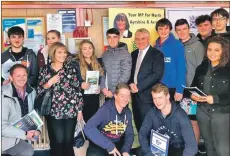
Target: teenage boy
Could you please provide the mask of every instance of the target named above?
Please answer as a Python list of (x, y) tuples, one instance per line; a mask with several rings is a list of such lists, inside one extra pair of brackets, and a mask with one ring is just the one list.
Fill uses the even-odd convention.
[(123, 83), (121, 83), (116, 86), (114, 98), (106, 101), (105, 103), (97, 112), (91, 119), (89, 119), (84, 129), (85, 134), (90, 139), (89, 147), (87, 150), (87, 156), (106, 156), (110, 154), (115, 156), (129, 156), (129, 152), (133, 143), (134, 136), (132, 124), (132, 115), (130, 109), (126, 107), (130, 100), (130, 90), (129, 86)]
[(34, 150), (32, 146), (24, 140), (34, 140), (34, 136), (38, 136), (41, 132), (34, 130), (30, 130), (26, 132), (11, 125), (33, 110), (34, 106), (34, 100), (36, 95), (36, 91), (29, 85), (27, 83), (28, 78), (27, 68), (21, 64), (17, 64), (12, 66), (10, 70), (10, 75), (9, 77), (12, 82), (2, 86), (2, 123), (1, 121), (2, 129), (2, 153), (11, 155), (12, 156), (33, 156)]
[(112, 28), (107, 31), (106, 36), (107, 34), (107, 40), (109, 45), (108, 50), (105, 51), (102, 56), (102, 59), (106, 74), (106, 80), (100, 82), (105, 82), (105, 84), (101, 84), (103, 94), (108, 98), (112, 98), (115, 91), (115, 88), (118, 83), (127, 83), (130, 77), (132, 62), (131, 56), (127, 49), (127, 45), (125, 43), (119, 42), (120, 38), (120, 34), (119, 30), (115, 28)]
[(3, 84), (6, 84), (10, 82), (9, 75), (9, 70), (14, 64), (18, 64), (18, 63), (22, 64), (27, 67), (28, 73), (28, 82), (31, 86), (35, 87), (37, 83), (37, 61), (35, 53), (34, 54), (33, 50), (23, 47), (24, 37), (24, 31), (21, 27), (15, 26), (16, 27), (11, 27), (8, 31), (8, 36), (11, 47), (1, 54), (2, 74), (2, 78)]
[(211, 13), (212, 23), (212, 25), (214, 29), (214, 34), (211, 36), (215, 36), (217, 35), (225, 38), (229, 40), (230, 40), (230, 32), (227, 32), (227, 25), (229, 21), (229, 14), (224, 8), (220, 8), (215, 10)]
[(182, 43), (174, 37), (174, 36), (171, 32), (172, 28), (172, 24), (168, 19), (164, 18), (163, 18), (158, 21), (157, 20), (156, 26), (155, 28), (159, 36), (159, 38), (157, 39), (155, 47), (159, 50), (164, 54), (164, 58), (165, 66), (164, 73), (163, 77), (161, 81), (163, 83), (169, 87), (170, 96), (171, 100), (179, 101), (181, 100), (183, 96), (183, 92), (184, 88), (181, 86), (186, 84), (186, 62), (185, 58), (184, 47)]
[(142, 152), (144, 156), (154, 156), (151, 151), (150, 146), (150, 138), (151, 130), (156, 131), (161, 134), (169, 137), (169, 143), (168, 156), (194, 156), (197, 152), (197, 145), (193, 130), (191, 124), (187, 115), (185, 111), (178, 105), (174, 102), (170, 100), (170, 96), (168, 88), (160, 83), (153, 86), (151, 94), (152, 94), (153, 100), (156, 107), (151, 108), (147, 114), (141, 127), (139, 134), (139, 140), (141, 147)]
[(200, 15), (202, 16), (198, 16), (195, 21), (199, 34), (198, 32), (197, 36), (202, 44), (205, 46), (206, 42), (206, 39), (210, 36), (212, 35), (212, 30), (213, 32), (212, 25), (212, 20), (210, 15)]

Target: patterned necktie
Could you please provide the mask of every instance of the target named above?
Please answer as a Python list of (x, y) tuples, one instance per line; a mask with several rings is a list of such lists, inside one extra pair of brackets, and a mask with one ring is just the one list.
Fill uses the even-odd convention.
[(134, 77), (134, 83), (137, 84), (137, 75), (138, 75), (142, 60), (142, 56), (143, 52), (141, 51), (139, 51), (137, 60), (136, 65)]

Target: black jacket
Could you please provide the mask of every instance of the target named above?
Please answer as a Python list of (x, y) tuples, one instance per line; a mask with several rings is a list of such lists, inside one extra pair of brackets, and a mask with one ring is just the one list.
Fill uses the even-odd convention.
[(223, 107), (221, 108), (229, 109), (230, 107), (230, 61), (226, 66), (222, 67), (219, 66), (212, 68), (210, 61), (208, 59), (204, 59), (202, 63), (197, 67), (193, 81), (193, 82), (191, 86), (195, 86), (202, 90), (202, 91), (208, 95), (212, 95), (214, 100), (214, 104), (208, 105), (210, 104), (201, 104), (207, 106), (214, 108), (218, 108)]
[[(135, 94), (137, 99), (137, 103), (141, 104), (145, 103), (150, 104), (152, 104), (152, 100), (151, 91), (152, 86), (160, 81), (163, 75), (164, 71), (164, 57), (163, 53), (156, 49), (151, 46), (150, 46), (141, 64), (138, 75), (137, 76), (137, 86), (138, 90), (139, 90), (137, 94)], [(134, 83), (134, 77), (137, 59), (139, 51), (139, 49), (136, 50), (131, 53), (132, 59), (132, 66), (131, 75), (128, 83)]]
[[(22, 49), (26, 51), (25, 55), (21, 58), (20, 57), (19, 61), (25, 60), (26, 62), (28, 58), (30, 64), (28, 68), (28, 80), (29, 84), (33, 87), (35, 87), (37, 83), (37, 78), (38, 71), (37, 58), (35, 54), (32, 49), (29, 49), (25, 47)], [(1, 59), (2, 69), (5, 74), (9, 73), (9, 69), (14, 65), (16, 61), (12, 53), (11, 52), (10, 47), (9, 49), (2, 53), (1, 55)], [(8, 69), (3, 69), (6, 68)], [(2, 79), (3, 81), (3, 78)]]

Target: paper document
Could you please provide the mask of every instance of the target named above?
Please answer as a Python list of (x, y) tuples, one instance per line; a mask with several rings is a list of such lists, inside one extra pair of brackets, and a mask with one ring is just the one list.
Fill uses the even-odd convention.
[(206, 94), (196, 87), (187, 87), (183, 85), (182, 86), (191, 93), (195, 95), (196, 96), (208, 96)]
[(98, 94), (98, 90), (100, 89), (98, 83), (99, 85), (99, 71), (87, 71), (86, 74), (86, 82), (90, 84), (90, 88), (84, 91), (84, 94)]
[(12, 125), (15, 126), (13, 127), (19, 128), (25, 131), (33, 130), (37, 130), (39, 128), (44, 124), (43, 122), (35, 110), (33, 110), (18, 121)]

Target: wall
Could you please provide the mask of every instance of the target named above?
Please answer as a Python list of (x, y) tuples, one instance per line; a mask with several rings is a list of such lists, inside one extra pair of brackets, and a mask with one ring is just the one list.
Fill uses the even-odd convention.
[[(93, 24), (88, 30), (89, 37), (91, 37), (94, 44), (95, 45), (96, 53), (97, 56), (100, 57), (103, 51), (103, 43), (102, 39), (103, 35), (102, 26), (102, 16), (108, 16), (108, 9), (93, 9), (93, 20), (94, 18)], [(46, 15), (49, 14), (56, 14), (58, 9), (2, 9), (2, 17), (44, 17), (46, 20)], [(67, 38), (68, 38), (72, 37), (72, 33), (63, 33), (66, 37)], [(92, 19), (90, 9), (88, 9), (89, 20), (90, 19)], [(85, 15), (85, 9), (84, 11), (84, 17)]]

